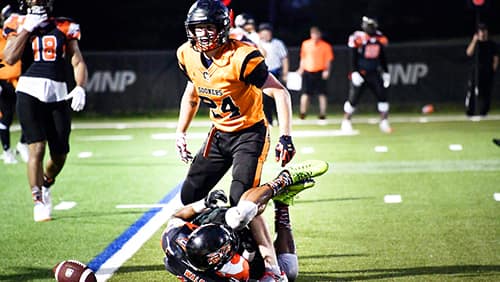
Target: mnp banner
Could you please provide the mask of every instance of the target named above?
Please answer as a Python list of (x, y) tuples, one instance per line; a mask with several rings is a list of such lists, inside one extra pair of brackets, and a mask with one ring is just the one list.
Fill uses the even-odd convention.
[[(139, 52), (89, 52), (84, 54), (89, 70), (89, 82), (87, 86), (87, 102), (86, 111), (104, 114), (123, 113), (143, 113), (153, 111), (160, 111), (178, 108), (187, 78), (178, 69), (175, 51), (141, 51)], [(473, 61), (465, 55), (466, 42), (454, 43), (432, 42), (434, 43), (394, 44), (388, 46), (387, 55), (391, 77), (391, 86), (389, 90), (389, 98), (392, 105), (420, 105), (432, 103), (450, 103), (463, 106), (466, 93), (466, 87)], [(332, 73), (327, 85), (329, 101), (333, 108), (340, 109), (348, 94), (350, 85), (348, 75), (351, 70), (351, 54), (347, 47), (340, 45), (334, 45), (335, 59), (332, 65)], [(290, 71), (298, 69), (299, 56), (299, 47), (289, 47)], [(497, 77), (492, 95), (497, 102), (500, 98), (496, 93), (500, 90), (500, 78)], [(368, 90), (361, 99), (361, 103), (373, 103), (374, 97)], [(299, 91), (292, 91), (294, 106), (298, 105)]]

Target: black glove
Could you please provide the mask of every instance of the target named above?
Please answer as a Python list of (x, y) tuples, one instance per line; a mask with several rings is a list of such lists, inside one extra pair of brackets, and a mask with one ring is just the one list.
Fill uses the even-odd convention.
[(293, 144), (291, 136), (283, 135), (279, 138), (279, 142), (276, 147), (275, 152), (276, 160), (277, 162), (281, 160), (282, 161), (281, 166), (283, 167), (288, 163), (290, 162), (294, 155), (295, 155), (296, 151)]
[(209, 194), (205, 199), (205, 206), (208, 208), (216, 208), (217, 206), (217, 201), (219, 200), (225, 203), (227, 203), (228, 199), (223, 190), (213, 190), (215, 191), (211, 191)]

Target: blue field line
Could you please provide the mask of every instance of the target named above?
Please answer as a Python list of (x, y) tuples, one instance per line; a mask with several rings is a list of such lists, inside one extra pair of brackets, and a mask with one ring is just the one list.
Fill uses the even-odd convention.
[[(117, 238), (102, 252), (91, 260), (87, 266), (95, 272), (110, 258), (123, 247), (124, 244), (128, 241), (154, 216), (162, 209), (160, 208), (153, 208), (148, 211)], [(180, 190), (182, 186), (182, 181), (161, 200), (160, 199), (159, 204), (166, 204), (172, 200)]]

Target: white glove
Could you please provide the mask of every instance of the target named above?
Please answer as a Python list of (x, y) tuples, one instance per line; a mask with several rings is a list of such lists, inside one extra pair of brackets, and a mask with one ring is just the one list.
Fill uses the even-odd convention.
[(191, 152), (187, 150), (186, 134), (184, 133), (177, 133), (176, 142), (176, 147), (181, 159), (184, 163), (189, 163), (193, 158)]
[(67, 95), (66, 100), (68, 100), (72, 98), (71, 108), (75, 111), (80, 111), (84, 108), (86, 101), (86, 96), (84, 88), (80, 86), (77, 86)]
[(30, 11), (25, 17), (24, 23), (23, 24), (23, 28), (30, 33), (43, 22), (47, 20), (48, 18), (47, 14), (44, 8), (42, 7), (34, 6)]
[(356, 71), (351, 73), (351, 80), (353, 85), (357, 87), (361, 86), (361, 85), (364, 81), (364, 79), (359, 72)]
[(385, 73), (382, 74), (383, 84), (384, 88), (388, 88), (389, 87), (391, 82), (391, 78), (390, 73), (383, 72)]

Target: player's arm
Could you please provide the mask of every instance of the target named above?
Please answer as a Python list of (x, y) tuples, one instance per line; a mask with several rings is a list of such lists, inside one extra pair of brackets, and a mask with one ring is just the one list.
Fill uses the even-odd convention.
[(20, 60), (24, 51), (27, 42), (30, 36), (30, 32), (29, 32), (24, 29), (16, 34), (9, 35), (3, 52), (6, 63), (10, 65), (13, 65)]
[(178, 120), (177, 129), (177, 133), (186, 133), (187, 130), (190, 124), (197, 112), (199, 108), (200, 99), (196, 93), (194, 86), (192, 82), (188, 81), (181, 99), (179, 116)]
[(473, 36), (472, 40), (471, 40), (466, 49), (466, 54), (468, 57), (472, 57), (474, 53), (475, 47), (478, 40), (478, 36), (476, 32)]
[(227, 203), (227, 197), (222, 190), (213, 190), (204, 198), (200, 200), (190, 204), (182, 207), (174, 213), (172, 217), (181, 219), (185, 221), (189, 221), (193, 219), (197, 215), (209, 208), (214, 208), (218, 206), (218, 201), (225, 203)]
[(88, 69), (81, 52), (79, 48), (78, 41), (76, 40), (70, 40), (68, 43), (67, 48), (74, 74), (75, 80), (77, 86), (85, 87), (88, 79)]
[(292, 110), (290, 94), (286, 88), (282, 83), (280, 83), (276, 77), (270, 73), (269, 73), (265, 82), (262, 87), (263, 92), (270, 97), (274, 98), (276, 105), (278, 119), (279, 123), (280, 135), (291, 136), (291, 130)]

